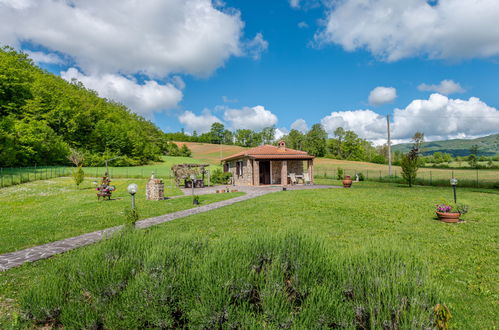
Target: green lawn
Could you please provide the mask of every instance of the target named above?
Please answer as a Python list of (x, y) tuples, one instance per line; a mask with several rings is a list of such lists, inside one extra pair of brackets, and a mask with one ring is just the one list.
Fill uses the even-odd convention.
[[(423, 260), (427, 265), (431, 282), (440, 289), (441, 302), (449, 306), (452, 316), (451, 324), (454, 328), (467, 329), (489, 329), (497, 327), (499, 292), (499, 256), (497, 252), (499, 237), (499, 195), (490, 190), (459, 189), (457, 200), (470, 205), (470, 212), (464, 216), (465, 222), (458, 224), (446, 224), (435, 220), (434, 204), (453, 198), (451, 188), (427, 187), (414, 187), (410, 189), (404, 186), (369, 182), (354, 183), (353, 189), (310, 190), (278, 192), (205, 213), (184, 218), (148, 229), (144, 234), (151, 236), (151, 249), (161, 249), (161, 242), (175, 239), (182, 236), (206, 238), (214, 242), (229, 240), (235, 241), (268, 233), (277, 235), (291, 232), (315, 237), (322, 242), (331, 255), (343, 255), (362, 250), (395, 249)], [(68, 264), (78, 265), (79, 259), (83, 254), (99, 248), (99, 244), (72, 252), (55, 258), (20, 267), (0, 274), (0, 314), (19, 316), (18, 301), (28, 288), (36, 285), (45, 274), (57, 265)]]
[[(95, 192), (95, 185), (87, 178), (78, 190), (70, 178), (57, 178), (55, 179), (37, 181), (0, 189), (0, 212), (2, 216), (0, 222), (0, 254), (34, 246), (122, 224), (125, 222), (124, 209), (130, 207), (130, 196), (126, 190), (127, 185), (133, 182), (139, 184), (139, 192), (136, 196), (136, 203), (141, 218), (147, 218), (186, 209), (193, 207), (191, 197), (183, 197), (170, 200), (158, 201), (145, 201), (145, 188), (146, 180), (140, 179), (114, 179), (111, 184), (115, 185), (117, 189), (111, 201), (105, 200), (98, 201)], [(236, 196), (233, 194), (199, 196), (202, 203), (209, 203)], [(165, 185), (165, 196), (181, 195), (181, 191), (177, 187)]]

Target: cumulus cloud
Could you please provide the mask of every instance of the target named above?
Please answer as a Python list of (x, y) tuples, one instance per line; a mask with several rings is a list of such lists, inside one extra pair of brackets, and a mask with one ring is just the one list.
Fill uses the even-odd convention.
[(380, 86), (375, 88), (370, 92), (368, 100), (371, 105), (378, 106), (389, 103), (393, 102), (397, 96), (396, 91), (396, 89), (392, 87), (384, 87)]
[(276, 128), (275, 131), (274, 140), (280, 140), (281, 138), (289, 133), (289, 130), (287, 128), (283, 127), (279, 128)]
[(163, 85), (158, 84), (156, 81), (150, 80), (146, 81), (142, 84), (138, 83), (133, 77), (128, 78), (123, 76), (114, 74), (90, 75), (86, 75), (80, 72), (75, 68), (70, 68), (66, 71), (61, 72), (61, 77), (68, 81), (77, 80), (81, 82), (88, 88), (96, 91), (100, 96), (120, 102), (128, 106), (134, 111), (149, 118), (155, 112), (175, 107), (183, 96), (182, 92), (170, 83)]
[(191, 133), (195, 131), (199, 133), (204, 133), (210, 131), (212, 124), (216, 122), (220, 122), (222, 121), (212, 114), (210, 110), (204, 110), (201, 115), (197, 115), (190, 111), (186, 111), (179, 116), (178, 119), (181, 124), (185, 125), (187, 131)]
[[(478, 98), (472, 97), (467, 100), (452, 99), (440, 94), (433, 94), (426, 100), (414, 100), (406, 108), (394, 110), (391, 126), (393, 139), (397, 142), (408, 141), (417, 130), (423, 132), (428, 140), (434, 140), (454, 138), (472, 138), (497, 133), (499, 125), (499, 110), (489, 106)], [(386, 142), (386, 118), (370, 110), (354, 110), (333, 112), (322, 119), (321, 123), (331, 136), (338, 126), (354, 131), (360, 136), (379, 144)]]
[(303, 119), (296, 119), (291, 125), (291, 129), (294, 129), (304, 133), (307, 131), (308, 131), (308, 127), (307, 122)]
[(441, 94), (448, 95), (456, 93), (464, 93), (465, 89), (462, 88), (459, 83), (454, 82), (453, 80), (443, 80), (438, 84), (432, 84), (430, 85), (423, 83), (418, 86), (418, 90), (422, 91), (426, 91), (437, 92)]
[(111, 0), (107, 1), (93, 0), (57, 1), (22, 0), (22, 4), (12, 0), (2, 0), (0, 4), (0, 20), (3, 24), (0, 34), (0, 39), (5, 43), (17, 46), (25, 40), (71, 56), (79, 67), (86, 73), (105, 72), (118, 72), (128, 74), (142, 73), (152, 77), (163, 77), (173, 72), (179, 72), (203, 76), (208, 75), (223, 64), (231, 55), (242, 55), (240, 38), (244, 24), (236, 11), (228, 12), (214, 8), (210, 0), (181, 0), (147, 1), (137, 6), (137, 2), (132, 0)]
[(364, 48), (383, 60), (392, 61), (422, 55), (440, 59), (489, 57), (499, 55), (499, 33), (497, 33), (497, 22), (499, 18), (499, 1), (493, 0), (442, 0), (438, 1), (416, 0), (399, 1), (395, 0), (344, 0), (340, 1), (329, 0), (329, 8), (323, 29), (316, 34), (316, 40), (320, 43), (333, 43), (341, 45), (345, 50), (350, 51)]
[(258, 131), (266, 127), (274, 126), (278, 122), (277, 116), (270, 111), (265, 109), (263, 106), (257, 106), (253, 107), (245, 107), (241, 109), (225, 109), (224, 116), (224, 120), (229, 121), (233, 129), (249, 129), (253, 130)]
[(64, 60), (56, 54), (52, 53), (47, 53), (39, 51), (28, 51), (30, 50), (24, 52), (37, 64), (43, 63), (50, 64), (63, 64)]

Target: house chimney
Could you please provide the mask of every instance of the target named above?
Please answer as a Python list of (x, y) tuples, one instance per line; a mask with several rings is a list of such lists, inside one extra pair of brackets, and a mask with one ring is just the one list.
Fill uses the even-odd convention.
[(286, 149), (286, 144), (284, 140), (282, 140), (278, 142), (278, 148), (281, 149)]

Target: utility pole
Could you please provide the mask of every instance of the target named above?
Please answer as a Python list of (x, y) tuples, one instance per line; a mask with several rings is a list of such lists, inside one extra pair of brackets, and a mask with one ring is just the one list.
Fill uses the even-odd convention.
[(388, 139), (387, 143), (388, 147), (388, 172), (389, 176), (391, 176), (392, 170), (392, 162), (391, 147), (390, 128), (390, 116), (388, 113), (387, 118), (387, 135)]

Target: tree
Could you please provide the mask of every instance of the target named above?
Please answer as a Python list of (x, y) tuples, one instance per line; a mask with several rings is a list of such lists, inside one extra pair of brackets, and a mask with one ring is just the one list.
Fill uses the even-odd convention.
[(420, 132), (416, 132), (412, 139), (413, 141), (413, 146), (411, 150), (407, 154), (402, 157), (401, 162), (402, 172), (402, 176), (411, 188), (415, 181), (419, 167), (419, 161), (420, 147), (424, 139), (424, 134)]
[(83, 182), (84, 178), (84, 172), (82, 166), (84, 160), (84, 156), (83, 153), (75, 149), (70, 149), (70, 153), (68, 157), (68, 159), (77, 167), (72, 171), (72, 175), (76, 185), (79, 189), (79, 185)]
[(218, 122), (216, 122), (212, 124), (210, 132), (211, 138), (211, 143), (217, 144), (221, 144), (223, 141), (225, 128), (223, 124)]
[(478, 166), (478, 159), (476, 155), (474, 154), (470, 154), (468, 157), (468, 162), (470, 166), (470, 167), (474, 168), (477, 168)]
[(260, 134), (262, 139), (262, 142), (265, 144), (271, 144), (274, 142), (275, 136), (275, 131), (276, 131), (275, 127), (271, 126), (273, 127), (267, 127), (262, 130)]
[(305, 137), (304, 149), (310, 154), (317, 157), (323, 157), (326, 153), (326, 146), (327, 134), (321, 124), (314, 124), (310, 130)]
[(295, 129), (292, 129), (289, 133), (288, 135), (283, 138), (285, 141), (287, 146), (292, 149), (302, 150), (304, 145), (304, 135), (299, 131)]

